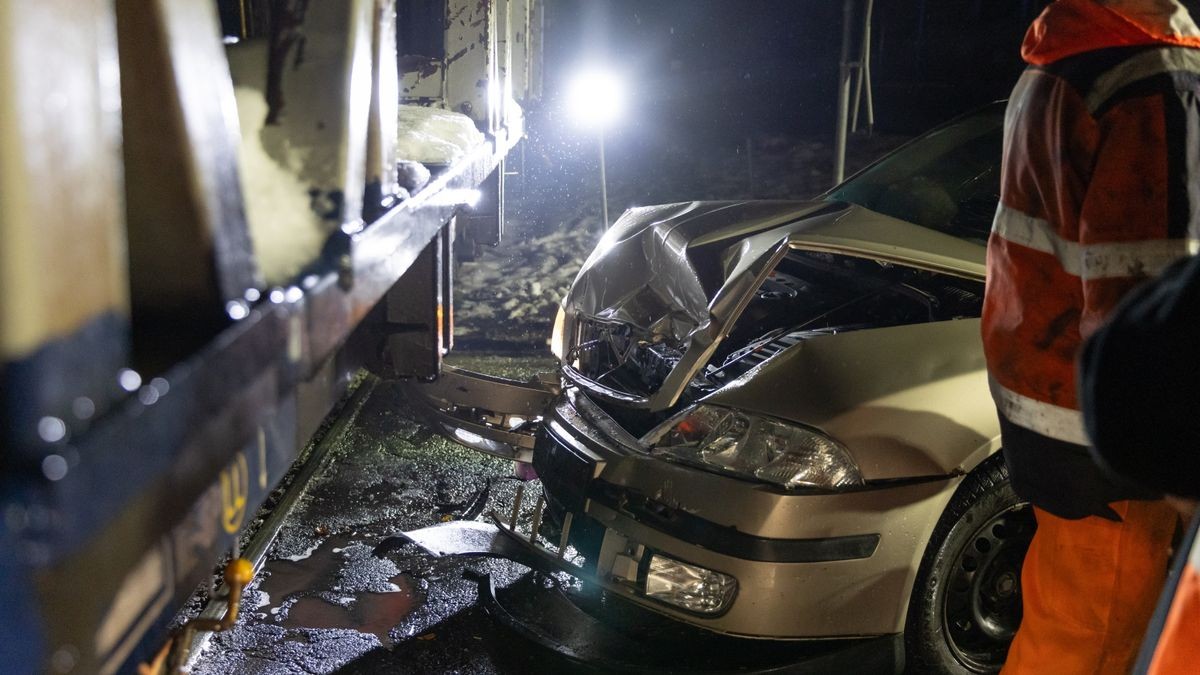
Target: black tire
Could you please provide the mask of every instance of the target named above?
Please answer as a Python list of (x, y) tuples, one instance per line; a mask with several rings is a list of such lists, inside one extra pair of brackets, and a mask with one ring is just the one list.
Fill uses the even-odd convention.
[(998, 454), (985, 461), (962, 481), (938, 522), (922, 561), (910, 602), (905, 634), (907, 673), (954, 675), (997, 672), (1003, 663), (1021, 617), (1020, 569), (1036, 526), (1030, 506), (1013, 492), (1002, 457)]

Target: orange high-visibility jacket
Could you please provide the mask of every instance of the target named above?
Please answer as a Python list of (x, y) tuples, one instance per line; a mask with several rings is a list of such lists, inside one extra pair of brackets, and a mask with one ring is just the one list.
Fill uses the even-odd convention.
[(1013, 91), (1006, 116), (1001, 198), (989, 243), (982, 334), (994, 399), (1000, 412), (1003, 441), (1015, 490), (1039, 506), (1062, 517), (1114, 516), (1105, 504), (1121, 499), (1153, 496), (1108, 480), (1087, 460), (1085, 435), (1077, 401), (1075, 359), (1083, 339), (1093, 332), (1128, 289), (1190, 252), (1200, 228), (1200, 33), (1180, 5), (1176, 16), (1158, 18), (1127, 11), (1140, 0), (1059, 0), (1045, 11), (1026, 36), (1021, 55), (1030, 64)]

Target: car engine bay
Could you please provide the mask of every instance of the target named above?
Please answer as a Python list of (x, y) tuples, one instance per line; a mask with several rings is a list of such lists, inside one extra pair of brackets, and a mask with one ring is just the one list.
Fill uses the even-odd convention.
[[(763, 282), (702, 371), (692, 380), (679, 402), (685, 405), (730, 383), (777, 354), (809, 338), (858, 330), (979, 317), (982, 308), (983, 282), (850, 255), (798, 250), (790, 252)], [(662, 335), (643, 335), (627, 324), (584, 319), (580, 323), (579, 341), (572, 354), (584, 376), (611, 389), (643, 396), (656, 392), (682, 357), (686, 345), (676, 345)]]

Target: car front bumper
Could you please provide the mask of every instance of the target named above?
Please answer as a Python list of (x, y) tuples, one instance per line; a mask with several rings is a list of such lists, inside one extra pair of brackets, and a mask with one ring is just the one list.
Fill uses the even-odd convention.
[[(659, 460), (644, 453), (633, 438), (577, 388), (566, 388), (546, 413), (534, 452), (534, 464), (549, 500), (563, 515), (570, 513), (575, 542), (586, 535), (595, 561), (590, 574), (605, 588), (640, 606), (694, 626), (727, 635), (779, 639), (842, 638), (891, 635), (902, 632), (912, 587), (930, 534), (959, 480), (953, 477), (901, 482), (852, 492), (799, 494)], [(693, 613), (645, 596), (645, 566), (653, 553), (735, 577), (738, 591), (723, 610), (710, 616)]]

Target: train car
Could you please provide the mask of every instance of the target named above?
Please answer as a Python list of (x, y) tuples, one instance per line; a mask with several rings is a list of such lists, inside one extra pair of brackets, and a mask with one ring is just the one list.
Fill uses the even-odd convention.
[(5, 672), (130, 673), (167, 651), (169, 623), (181, 604), (237, 544), (253, 517), (364, 367), (386, 376), (435, 377), (453, 340), (452, 271), (456, 248), (498, 243), (502, 233), (505, 162), (524, 135), (523, 110), (540, 96), (541, 0), (43, 0), (0, 4), (0, 461), (0, 592), (8, 603), (0, 618), (0, 662)]

